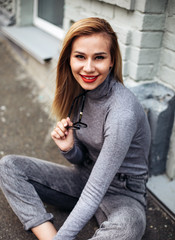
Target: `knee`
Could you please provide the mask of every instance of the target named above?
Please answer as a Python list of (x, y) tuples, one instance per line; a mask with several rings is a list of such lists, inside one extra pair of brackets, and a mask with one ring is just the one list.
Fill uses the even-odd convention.
[[(141, 210), (140, 212), (138, 208), (138, 211), (136, 210), (128, 210), (128, 214), (129, 215), (125, 214), (125, 218), (123, 219), (122, 226), (123, 232), (126, 238), (126, 239), (139, 240), (141, 239), (145, 231), (146, 223), (145, 215)], [(138, 212), (139, 213), (137, 215), (136, 212)]]
[(0, 177), (2, 177), (9, 174), (12, 169), (13, 171), (14, 167), (14, 162), (16, 158), (15, 155), (7, 155), (3, 157), (0, 161)]
[(119, 213), (118, 217), (115, 218), (115, 222), (114, 219), (111, 223), (111, 226), (113, 230), (113, 234), (115, 237), (115, 239), (123, 239), (140, 240), (142, 237), (145, 231), (146, 224), (146, 220), (144, 211), (140, 211), (139, 207), (138, 209), (126, 208), (127, 209), (123, 209), (123, 211), (121, 214)]

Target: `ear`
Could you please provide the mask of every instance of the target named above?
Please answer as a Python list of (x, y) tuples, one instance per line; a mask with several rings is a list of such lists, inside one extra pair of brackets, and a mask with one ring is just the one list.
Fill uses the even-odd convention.
[(114, 64), (114, 62), (111, 58), (110, 69), (109, 67), (110, 71), (113, 66)]
[(109, 68), (109, 70), (111, 70), (114, 64), (113, 63), (112, 61)]

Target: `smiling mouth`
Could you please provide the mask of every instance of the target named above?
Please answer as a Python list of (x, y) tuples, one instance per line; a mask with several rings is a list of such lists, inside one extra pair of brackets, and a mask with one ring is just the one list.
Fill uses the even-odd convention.
[(81, 75), (80, 75), (83, 81), (87, 83), (91, 83), (97, 80), (97, 79), (99, 75), (95, 76)]

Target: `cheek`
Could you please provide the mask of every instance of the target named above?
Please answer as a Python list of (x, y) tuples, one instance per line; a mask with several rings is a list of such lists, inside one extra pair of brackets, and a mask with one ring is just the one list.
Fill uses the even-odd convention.
[(110, 70), (110, 65), (107, 63), (103, 64), (99, 64), (97, 68), (98, 68), (98, 71), (102, 74), (107, 74)]
[(79, 71), (80, 67), (81, 69), (81, 64), (78, 62), (74, 60), (70, 60), (70, 65), (72, 72), (76, 72)]

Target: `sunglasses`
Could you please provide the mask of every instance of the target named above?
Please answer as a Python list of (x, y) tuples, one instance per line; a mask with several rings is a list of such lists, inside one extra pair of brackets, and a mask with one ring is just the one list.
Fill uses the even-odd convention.
[(74, 98), (73, 102), (69, 111), (68, 117), (70, 118), (73, 108), (74, 106), (75, 108), (78, 104), (78, 102), (80, 99), (81, 97), (81, 106), (80, 110), (81, 108), (79, 115), (79, 120), (76, 122), (72, 124), (74, 125), (70, 126), (67, 126), (67, 129), (71, 129), (70, 128), (74, 130), (80, 130), (82, 128), (87, 128), (87, 124), (82, 122), (81, 120), (82, 120), (83, 113), (85, 100), (85, 96), (87, 92), (86, 90), (85, 92), (81, 94)]

